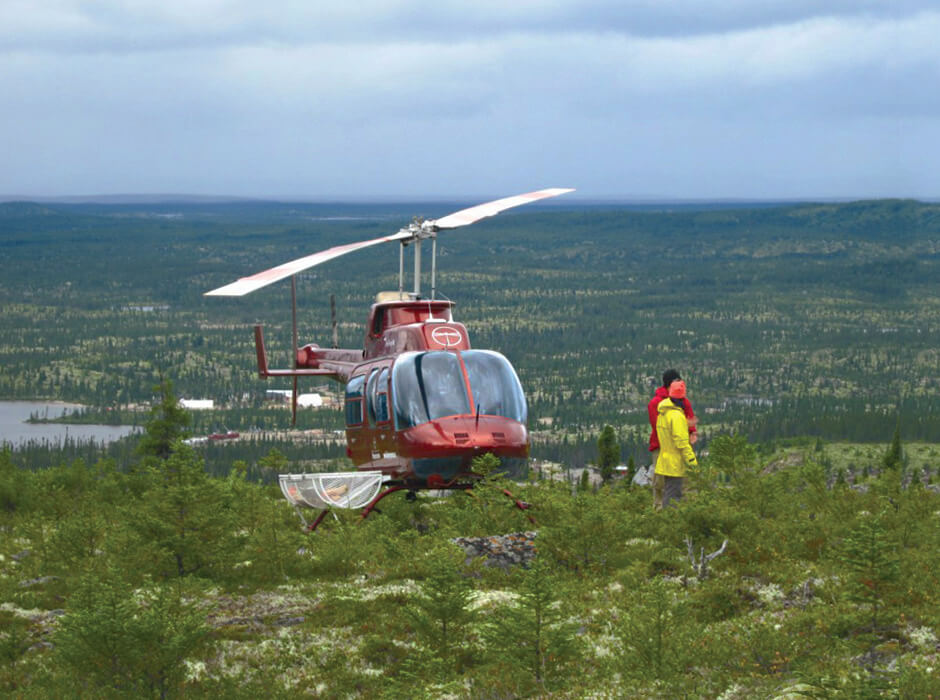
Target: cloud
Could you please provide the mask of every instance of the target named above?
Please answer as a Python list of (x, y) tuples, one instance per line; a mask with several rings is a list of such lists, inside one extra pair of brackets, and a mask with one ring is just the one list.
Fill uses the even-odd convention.
[(932, 159), (940, 155), (940, 96), (932, 87), (940, 77), (940, 13), (924, 2), (755, 2), (742, 0), (684, 3), (647, 2), (491, 0), (427, 3), (368, 0), (346, 4), (224, 1), (102, 2), (6, 0), (0, 7), (0, 89), (9, 108), (0, 113), (0, 130), (8, 146), (0, 172), (0, 192), (180, 191), (243, 194), (500, 194), (537, 185), (578, 185), (587, 193), (732, 196), (763, 192), (794, 196), (816, 190), (824, 194), (926, 192), (940, 184)]
[(935, 8), (929, 0), (828, 0), (771, 0), (757, 3), (752, 0), (719, 0), (677, 3), (654, 0), (514, 0), (442, 0), (433, 4), (417, 0), (360, 0), (354, 3), (325, 3), (287, 0), (271, 3), (242, 0), (105, 0), (90, 3), (80, 0), (6, 0), (0, 7), (0, 48), (60, 52), (139, 52), (201, 47), (281, 46), (296, 47), (335, 43), (349, 44), (481, 41), (519, 33), (546, 35), (587, 34), (612, 34), (634, 37), (684, 37), (745, 31), (826, 18), (868, 18), (875, 21), (903, 18)]

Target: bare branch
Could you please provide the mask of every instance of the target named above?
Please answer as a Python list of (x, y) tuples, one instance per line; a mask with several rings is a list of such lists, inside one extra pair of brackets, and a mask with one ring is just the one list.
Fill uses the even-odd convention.
[(724, 553), (725, 550), (728, 543), (728, 539), (725, 539), (719, 549), (705, 557), (705, 561), (708, 562), (719, 556)]
[(720, 548), (710, 554), (705, 556), (704, 547), (701, 547), (699, 556), (697, 561), (694, 551), (693, 543), (691, 537), (686, 537), (685, 540), (690, 563), (699, 580), (704, 580), (708, 574), (708, 563), (725, 552), (728, 543), (728, 539), (724, 540)]

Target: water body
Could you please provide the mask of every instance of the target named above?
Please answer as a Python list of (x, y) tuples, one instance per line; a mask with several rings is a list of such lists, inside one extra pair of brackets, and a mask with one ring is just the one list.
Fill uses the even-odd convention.
[(6, 443), (12, 445), (14, 449), (30, 442), (58, 444), (62, 444), (66, 438), (80, 442), (94, 442), (98, 444), (106, 444), (124, 437), (140, 429), (133, 426), (43, 424), (31, 424), (26, 422), (33, 413), (42, 418), (56, 418), (68, 411), (74, 411), (83, 408), (79, 405), (59, 402), (0, 401), (0, 444)]

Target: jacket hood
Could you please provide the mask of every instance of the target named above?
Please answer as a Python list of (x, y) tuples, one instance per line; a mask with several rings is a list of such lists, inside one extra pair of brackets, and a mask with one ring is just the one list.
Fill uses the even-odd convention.
[[(667, 396), (667, 398), (664, 398), (658, 405), (657, 410), (659, 414), (663, 414), (669, 410), (673, 410), (682, 411), (682, 409), (678, 406)], [(684, 416), (684, 410), (683, 413)]]
[(661, 399), (668, 398), (668, 387), (663, 387), (661, 386), (656, 389), (655, 396)]

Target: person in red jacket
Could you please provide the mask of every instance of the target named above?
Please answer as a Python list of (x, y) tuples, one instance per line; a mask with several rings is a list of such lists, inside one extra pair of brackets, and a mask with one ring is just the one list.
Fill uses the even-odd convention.
[[(661, 510), (663, 505), (663, 498), (664, 480), (662, 475), (655, 474), (655, 467), (659, 452), (660, 445), (656, 429), (659, 403), (669, 396), (669, 388), (672, 382), (682, 380), (679, 372), (674, 369), (667, 369), (662, 376), (663, 385), (656, 390), (653, 397), (648, 404), (648, 414), (651, 430), (649, 445), (649, 450), (651, 454), (651, 475), (655, 510)], [(684, 402), (685, 413), (689, 427), (689, 444), (694, 444), (697, 438), (696, 431), (696, 424), (697, 420), (692, 409), (691, 402), (686, 398)]]

